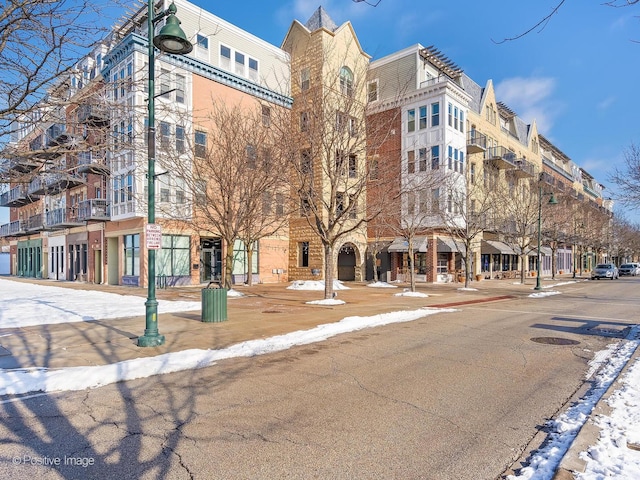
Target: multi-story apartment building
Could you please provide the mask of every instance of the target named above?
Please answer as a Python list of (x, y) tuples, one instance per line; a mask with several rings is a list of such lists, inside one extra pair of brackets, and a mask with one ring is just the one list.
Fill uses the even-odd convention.
[[(145, 227), (147, 223), (148, 97), (155, 97), (156, 157), (155, 188), (158, 223), (163, 228), (162, 247), (156, 259), (156, 276), (171, 285), (196, 284), (221, 277), (223, 256), (233, 250), (233, 280), (266, 282), (321, 278), (328, 264), (340, 280), (364, 280), (367, 250), (383, 280), (407, 279), (409, 250), (413, 251), (418, 281), (450, 281), (458, 271), (498, 279), (520, 270), (537, 271), (536, 227), (505, 218), (506, 204), (540, 203), (539, 193), (556, 195), (563, 200), (553, 213), (545, 213), (541, 271), (589, 269), (608, 254), (605, 239), (612, 215), (612, 202), (603, 198), (602, 186), (541, 134), (496, 97), (491, 80), (481, 87), (436, 48), (417, 44), (372, 62), (361, 46), (350, 21), (338, 26), (320, 7), (306, 24), (293, 20), (280, 49), (184, 0), (175, 0), (182, 27), (195, 48), (186, 56), (159, 54), (155, 60), (155, 91), (149, 92), (147, 9), (137, 12), (76, 65), (76, 69), (59, 81), (39, 110), (26, 119), (5, 155), (12, 184), (0, 197), (0, 206), (10, 207), (10, 223), (0, 226), (0, 238), (9, 240), (13, 275), (131, 285), (146, 285)], [(291, 167), (293, 210), (282, 205), (274, 210), (288, 216), (287, 228), (255, 241), (252, 264), (248, 266), (248, 247), (239, 239), (226, 246), (221, 232), (199, 223), (199, 192), (188, 186), (195, 180), (207, 192), (209, 178), (195, 178), (194, 173), (211, 147), (213, 136), (219, 128), (212, 113), (216, 104), (240, 106), (248, 112), (259, 109), (268, 126), (271, 116), (287, 120), (290, 131), (283, 137), (296, 158)], [(246, 144), (246, 155), (255, 155), (256, 145)], [(156, 1), (157, 11), (165, 10), (168, 1)], [(469, 225), (475, 222), (481, 229), (469, 235)], [(480, 208), (485, 198), (492, 199), (491, 208)]]

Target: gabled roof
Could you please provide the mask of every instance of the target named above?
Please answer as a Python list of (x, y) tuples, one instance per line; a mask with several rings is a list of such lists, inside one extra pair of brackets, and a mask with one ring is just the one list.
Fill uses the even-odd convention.
[(322, 6), (319, 6), (317, 10), (313, 14), (306, 23), (305, 25), (309, 31), (314, 31), (321, 28), (324, 28), (332, 32), (334, 32), (338, 27)]

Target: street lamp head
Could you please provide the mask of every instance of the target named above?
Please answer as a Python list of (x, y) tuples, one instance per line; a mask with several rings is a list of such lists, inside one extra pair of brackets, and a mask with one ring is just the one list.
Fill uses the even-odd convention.
[(175, 16), (176, 8), (173, 2), (168, 9), (168, 14), (165, 25), (163, 26), (158, 35), (153, 38), (154, 45), (160, 50), (166, 53), (179, 54), (189, 54), (193, 49), (193, 45), (188, 41), (184, 32), (180, 26), (180, 20)]

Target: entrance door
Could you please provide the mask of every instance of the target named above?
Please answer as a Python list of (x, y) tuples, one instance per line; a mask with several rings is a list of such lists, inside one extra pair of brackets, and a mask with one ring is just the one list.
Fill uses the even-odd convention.
[(211, 281), (220, 281), (222, 277), (222, 256), (221, 239), (207, 239), (201, 241), (200, 270), (200, 282), (205, 283)]
[(355, 281), (355, 275), (356, 257), (354, 248), (350, 245), (344, 245), (340, 250), (338, 257), (338, 280), (345, 281)]

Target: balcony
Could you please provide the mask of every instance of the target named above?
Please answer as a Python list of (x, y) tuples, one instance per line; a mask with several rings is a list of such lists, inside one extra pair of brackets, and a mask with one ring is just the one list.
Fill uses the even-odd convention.
[(502, 146), (498, 146), (487, 149), (485, 153), (485, 164), (489, 164), (499, 169), (512, 169), (516, 168), (516, 154), (512, 151)]
[(89, 104), (79, 106), (78, 111), (78, 122), (82, 124), (86, 124), (97, 127), (106, 127), (109, 123), (109, 112), (107, 108), (101, 106)]
[(468, 133), (467, 138), (467, 154), (471, 154), (478, 153), (486, 151), (486, 147), (487, 139), (485, 135), (477, 131), (473, 130)]
[(60, 192), (86, 183), (84, 177), (80, 174), (76, 173), (58, 172), (47, 172), (34, 178), (29, 185), (28, 189), (28, 193), (32, 195), (36, 195), (55, 194)]
[(10, 172), (14, 172), (20, 174), (29, 173), (38, 168), (42, 163), (32, 158), (15, 157), (15, 158), (8, 159), (3, 162), (3, 168)]
[(6, 224), (0, 225), (0, 238), (6, 237), (19, 236), (25, 235), (28, 233), (26, 229), (23, 221), (18, 220)]
[(39, 198), (37, 196), (33, 196), (28, 193), (28, 189), (26, 185), (19, 185), (0, 195), (0, 207), (18, 207), (34, 202)]
[(82, 152), (78, 154), (78, 164), (77, 173), (91, 173), (99, 175), (109, 175), (110, 171), (105, 152), (97, 153), (99, 152)]
[(45, 218), (43, 214), (37, 214), (28, 218), (24, 226), (26, 232), (29, 233), (37, 231), (43, 230), (45, 225), (44, 218)]
[(554, 177), (550, 174), (546, 172), (543, 172), (540, 177), (541, 182), (548, 185), (553, 186), (556, 184)]
[(534, 165), (530, 162), (524, 159), (518, 159), (514, 162), (516, 167), (513, 174), (519, 178), (532, 178), (535, 174), (535, 169)]
[(45, 229), (51, 230), (67, 228), (83, 225), (83, 222), (78, 219), (77, 210), (70, 207), (65, 208), (61, 208), (46, 212), (45, 215), (45, 223), (43, 227)]
[(101, 199), (91, 199), (80, 202), (77, 211), (77, 220), (82, 222), (87, 221), (107, 221), (111, 219), (110, 210), (110, 206), (107, 202), (107, 200)]

